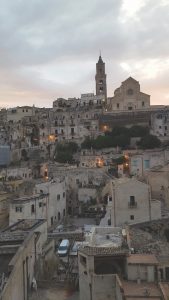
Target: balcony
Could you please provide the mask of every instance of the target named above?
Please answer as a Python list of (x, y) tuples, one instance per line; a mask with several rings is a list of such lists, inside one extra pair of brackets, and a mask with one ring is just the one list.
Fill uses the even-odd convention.
[(128, 208), (132, 209), (133, 208), (137, 208), (137, 202), (133, 202), (135, 203), (128, 203)]

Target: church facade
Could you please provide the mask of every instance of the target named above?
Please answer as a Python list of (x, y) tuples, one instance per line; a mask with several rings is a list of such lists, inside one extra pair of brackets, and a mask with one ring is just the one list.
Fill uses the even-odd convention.
[(122, 82), (121, 86), (114, 91), (114, 96), (109, 98), (108, 97), (107, 106), (108, 111), (126, 111), (145, 110), (149, 108), (150, 108), (150, 95), (144, 93), (140, 91), (140, 83), (131, 77), (129, 77), (129, 78)]
[(114, 96), (110, 98), (108, 98), (107, 105), (109, 107), (107, 107), (109, 111), (127, 111), (140, 110), (144, 110), (150, 108), (150, 95), (148, 95), (140, 91), (140, 83), (131, 77), (129, 77), (129, 78), (122, 82), (121, 86), (114, 91)]

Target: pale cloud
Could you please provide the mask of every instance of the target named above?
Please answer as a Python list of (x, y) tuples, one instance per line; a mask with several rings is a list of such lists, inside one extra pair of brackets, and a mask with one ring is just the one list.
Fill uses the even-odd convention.
[(69, 97), (78, 96), (82, 93), (95, 91), (95, 64), (98, 58), (100, 48), (106, 65), (108, 92), (109, 97), (113, 94), (113, 90), (117, 87), (129, 76), (135, 77), (141, 84), (141, 89), (151, 95), (152, 103), (167, 103), (169, 92), (168, 76), (169, 62), (169, 17), (169, 0), (107, 0), (103, 1), (99, 0), (70, 0), (42, 0), (14, 0), (1, 0), (0, 23), (0, 105), (14, 106), (24, 104), (36, 104), (40, 106), (51, 106), (54, 98), (61, 97)]
[(139, 20), (139, 13), (140, 9), (146, 5), (146, 0), (123, 0), (121, 7), (121, 13), (119, 17), (119, 20), (122, 22), (126, 22), (130, 19)]

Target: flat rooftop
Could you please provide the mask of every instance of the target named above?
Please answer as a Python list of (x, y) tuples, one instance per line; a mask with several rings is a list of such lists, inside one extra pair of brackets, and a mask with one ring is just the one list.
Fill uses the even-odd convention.
[(13, 199), (11, 202), (12, 203), (19, 203), (28, 202), (34, 200), (32, 201), (36, 200), (35, 201), (39, 199), (42, 199), (49, 195), (48, 193), (40, 193), (38, 194), (37, 194), (29, 196), (25, 196)]
[(145, 300), (150, 298), (151, 300), (153, 299), (155, 300), (162, 299), (162, 294), (159, 287), (154, 283), (150, 283), (144, 282), (139, 284), (135, 282), (129, 281), (122, 281), (122, 285), (124, 292), (125, 297), (127, 297), (127, 300), (133, 300), (133, 298), (138, 300), (139, 298), (141, 300), (145, 299)]
[(86, 237), (86, 241), (90, 242), (89, 243), (89, 246), (94, 247), (121, 247), (123, 240), (123, 233), (121, 228), (117, 227), (109, 227), (93, 226), (91, 229), (91, 230), (87, 236)]
[(152, 265), (157, 265), (158, 263), (158, 261), (155, 255), (147, 254), (131, 254), (127, 259), (127, 263), (130, 264), (137, 264)]
[(17, 222), (3, 230), (3, 233), (13, 233), (11, 234), (17, 233), (21, 233), (23, 234), (35, 229), (37, 228), (35, 227), (37, 227), (44, 222), (46, 221), (41, 219), (40, 220), (36, 219), (37, 220), (32, 220), (24, 219), (22, 220), (21, 220)]

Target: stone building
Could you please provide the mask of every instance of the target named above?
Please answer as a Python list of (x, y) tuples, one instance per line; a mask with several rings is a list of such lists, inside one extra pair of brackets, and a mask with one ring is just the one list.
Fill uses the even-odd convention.
[(152, 168), (152, 169), (147, 171), (145, 175), (149, 184), (151, 188), (151, 190), (152, 196), (156, 198), (161, 200), (165, 208), (169, 209), (169, 166), (167, 163), (165, 166), (161, 166)]
[(0, 170), (0, 175), (2, 175), (5, 181), (6, 179), (6, 181), (11, 180), (20, 179), (28, 181), (26, 180), (32, 180), (32, 169), (29, 167), (8, 167), (8, 168)]
[(55, 136), (57, 141), (72, 141), (74, 140), (76, 142), (83, 141), (85, 137), (89, 136), (90, 137), (94, 137), (98, 135), (99, 133), (99, 127), (98, 118), (102, 111), (102, 107), (93, 107), (86, 106), (82, 107), (78, 107), (77, 109), (72, 108), (68, 108), (60, 109), (59, 111), (55, 110), (51, 112), (51, 117), (50, 115), (51, 123), (51, 134)]
[(55, 224), (61, 222), (65, 218), (66, 214), (66, 199), (67, 195), (66, 190), (66, 186), (65, 179), (63, 178), (55, 178), (53, 180), (36, 184), (35, 188), (36, 192), (41, 193), (48, 194), (49, 196), (48, 201), (48, 209), (47, 214), (48, 222), (48, 226), (52, 226), (55, 222)]
[(111, 111), (130, 111), (141, 110), (145, 110), (150, 108), (150, 96), (140, 91), (140, 83), (131, 77), (129, 77), (129, 78), (122, 82), (121, 86), (114, 91), (114, 95), (113, 97), (108, 99), (108, 110)]
[(0, 145), (0, 167), (4, 166), (8, 166), (10, 162), (11, 157), (10, 156), (10, 147), (7, 145)]
[(36, 278), (35, 270), (39, 260), (42, 255), (43, 251), (43, 247), (47, 239), (47, 226), (46, 221), (42, 220), (23, 220), (18, 222), (7, 228), (7, 229), (0, 233), (0, 288), (0, 299), (5, 300), (13, 299), (22, 300), (28, 300), (30, 293), (32, 285), (33, 278)]
[(0, 228), (1, 228), (7, 225), (9, 221), (8, 219), (9, 217), (9, 202), (10, 194), (4, 191), (0, 191)]
[(146, 172), (152, 168), (156, 167), (163, 166), (169, 161), (169, 151), (166, 147), (166, 149), (148, 150), (146, 150), (142, 153), (131, 154), (129, 157), (129, 160), (130, 174), (133, 175), (140, 177), (144, 176)]
[(151, 133), (159, 137), (164, 139), (169, 136), (169, 110), (166, 106), (164, 109), (154, 113), (151, 116)]
[(49, 201), (49, 194), (40, 193), (42, 194), (38, 194), (30, 196), (25, 196), (14, 199), (10, 201), (9, 218), (9, 224), (11, 225), (17, 222), (17, 221), (26, 219), (31, 220), (46, 219), (48, 224), (49, 219), (48, 221)]
[(27, 106), (23, 106), (21, 107), (11, 108), (7, 110), (7, 122), (9, 122), (9, 121), (14, 123), (23, 120), (21, 119), (27, 116), (31, 116), (30, 117), (35, 115), (35, 107), (33, 106), (34, 107)]
[(126, 223), (127, 224), (137, 223), (161, 218), (161, 202), (157, 200), (151, 199), (150, 187), (149, 185), (135, 179), (136, 178), (129, 179), (131, 178), (121, 178), (109, 182), (109, 192), (108, 199), (107, 212), (101, 224), (104, 226), (112, 224), (114, 226), (122, 226)]
[(157, 271), (159, 263), (155, 255), (151, 254), (131, 254), (129, 246), (129, 234), (126, 230), (116, 227), (93, 227), (90, 232), (86, 237), (87, 245), (80, 248), (78, 252), (79, 278), (80, 300), (89, 300), (91, 299), (96, 300), (109, 299), (114, 300), (147, 299), (166, 299), (163, 287), (156, 283), (158, 280)]
[(66, 215), (66, 187), (64, 179), (57, 179), (50, 181), (44, 182), (40, 182), (36, 184), (34, 190), (34, 194), (21, 196), (10, 201), (9, 219), (9, 223), (12, 224), (19, 220), (24, 219), (28, 219), (32, 220), (39, 219), (46, 219), (48, 227), (52, 226), (55, 223), (57, 223), (64, 219)]

